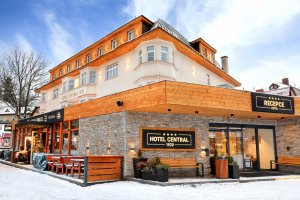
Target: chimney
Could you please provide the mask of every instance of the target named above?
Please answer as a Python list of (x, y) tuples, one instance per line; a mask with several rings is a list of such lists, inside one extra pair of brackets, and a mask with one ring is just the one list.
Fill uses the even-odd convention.
[(283, 78), (282, 80), (282, 84), (290, 85), (289, 84), (289, 79), (287, 78)]
[(222, 58), (221, 56), (222, 65), (222, 69), (225, 73), (229, 74), (228, 63), (228, 57), (227, 56), (223, 56)]

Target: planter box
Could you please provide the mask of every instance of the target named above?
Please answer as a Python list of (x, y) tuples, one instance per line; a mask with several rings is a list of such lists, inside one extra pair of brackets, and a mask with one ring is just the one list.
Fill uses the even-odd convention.
[(240, 177), (239, 174), (239, 165), (229, 165), (228, 168), (229, 178), (236, 179), (238, 179)]
[(215, 159), (216, 176), (217, 178), (222, 179), (227, 179), (228, 177), (228, 160), (226, 159)]
[(136, 166), (136, 163), (141, 162), (139, 161), (147, 162), (148, 158), (133, 158), (133, 162), (134, 176), (136, 178), (141, 178), (141, 173), (142, 175), (141, 170), (138, 170)]
[(154, 174), (150, 172), (142, 172), (141, 177), (141, 178), (145, 180), (149, 180), (161, 182), (168, 182), (168, 170), (157, 170)]

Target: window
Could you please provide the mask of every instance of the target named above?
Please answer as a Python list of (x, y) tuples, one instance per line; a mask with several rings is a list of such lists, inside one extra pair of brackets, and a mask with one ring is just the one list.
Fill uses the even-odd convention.
[(206, 58), (207, 58), (207, 51), (204, 47), (203, 50), (202, 54), (203, 52), (203, 57)]
[(117, 40), (113, 40), (111, 44), (111, 48), (112, 50), (116, 48), (117, 46)]
[(77, 60), (76, 63), (76, 68), (77, 70), (80, 66), (80, 60)]
[(90, 54), (87, 54), (86, 57), (86, 63), (89, 63), (90, 61)]
[(96, 71), (90, 71), (90, 76), (89, 83), (93, 83), (92, 84), (96, 83)]
[(211, 52), (209, 55), (209, 59), (213, 64), (213, 54)]
[(61, 69), (60, 69), (59, 74), (60, 78), (63, 74), (63, 70)]
[(80, 103), (83, 103), (87, 100), (83, 99), (82, 99), (81, 98)]
[(98, 49), (98, 57), (102, 56), (103, 54), (103, 48), (101, 47), (99, 48)]
[(154, 46), (149, 46), (147, 47), (148, 61), (154, 61)]
[(134, 31), (132, 30), (133, 31), (129, 31), (128, 34), (128, 41), (130, 41), (134, 39)]
[(211, 85), (210, 75), (208, 74), (206, 74), (207, 78), (207, 85)]
[(53, 73), (52, 78), (52, 80), (55, 80), (56, 78), (56, 73)]
[(142, 50), (140, 50), (138, 54), (139, 54), (138, 57), (139, 58), (138, 63), (141, 64), (142, 64)]
[(69, 80), (69, 90), (75, 89), (74, 88), (74, 80)]
[(79, 86), (79, 76), (78, 78), (74, 79), (74, 88), (78, 88)]
[(87, 81), (86, 80), (86, 72), (85, 72), (81, 74), (81, 85), (85, 85)]
[(63, 82), (62, 89), (62, 91), (63, 93), (67, 91), (67, 82), (65, 82), (67, 81)]
[(118, 63), (114, 63), (116, 64), (113, 64), (107, 67), (106, 70), (106, 79), (110, 79), (118, 76)]
[(46, 94), (44, 93), (42, 93), (41, 101), (44, 102), (46, 102)]
[(161, 61), (166, 62), (168, 62), (169, 61), (168, 56), (168, 47), (161, 46)]
[(172, 61), (174, 65), (175, 63), (175, 55), (173, 50), (172, 52)]
[(71, 67), (69, 63), (67, 66), (67, 72), (68, 74), (71, 70)]
[(59, 93), (59, 89), (57, 88), (58, 89), (54, 89), (53, 92), (53, 99), (59, 98), (58, 97)]

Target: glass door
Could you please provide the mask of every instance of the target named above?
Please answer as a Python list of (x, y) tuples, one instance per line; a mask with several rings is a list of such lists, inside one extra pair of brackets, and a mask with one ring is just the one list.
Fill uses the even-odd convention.
[(273, 129), (260, 129), (259, 127), (258, 132), (258, 137), (259, 151), (260, 165), (260, 169), (270, 169), (270, 160), (275, 160), (275, 152), (274, 137), (274, 133)]
[(238, 164), (240, 168), (243, 168), (243, 163), (242, 138), (242, 133), (241, 128), (237, 129), (229, 129), (229, 154), (233, 157), (234, 161)]
[(256, 133), (255, 128), (243, 128), (243, 147), (244, 161), (243, 165), (245, 169), (251, 169), (258, 170), (259, 168), (259, 160), (257, 156), (256, 136)]

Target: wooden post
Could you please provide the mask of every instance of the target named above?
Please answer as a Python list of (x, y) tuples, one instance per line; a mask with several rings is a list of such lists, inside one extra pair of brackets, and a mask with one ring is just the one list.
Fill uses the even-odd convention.
[(62, 154), (62, 142), (63, 138), (62, 131), (63, 122), (60, 122), (60, 133), (59, 131), (60, 137), (59, 149), (59, 153)]
[(71, 120), (69, 120), (68, 129), (68, 155), (70, 155), (71, 149)]
[(47, 153), (48, 151), (49, 135), (49, 128), (46, 128), (46, 135), (45, 148), (44, 152)]

